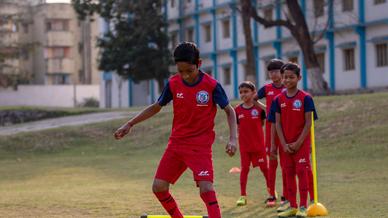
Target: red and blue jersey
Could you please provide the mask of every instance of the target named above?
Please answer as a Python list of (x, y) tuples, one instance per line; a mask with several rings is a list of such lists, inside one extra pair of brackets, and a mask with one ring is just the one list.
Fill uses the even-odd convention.
[(216, 103), (223, 109), (230, 103), (225, 92), (221, 85), (214, 79), (210, 76), (200, 71), (198, 80), (193, 84), (186, 83), (179, 74), (172, 76), (162, 92), (162, 93), (158, 100), (159, 105), (163, 106), (173, 100), (173, 112), (174, 116), (173, 120), (172, 129), (169, 141), (169, 146), (195, 146), (199, 149), (210, 150), (215, 138), (214, 125), (214, 121), (217, 110)]
[(261, 151), (265, 152), (263, 126), (263, 121), (266, 117), (264, 110), (257, 106), (253, 106), (250, 108), (246, 108), (241, 104), (235, 107), (238, 126), (239, 139), (240, 151), (243, 152), (261, 152)]
[[(280, 120), (284, 136), (287, 143), (294, 143), (298, 138), (301, 134), (305, 125), (305, 113), (310, 112), (314, 112), (314, 120), (319, 119), (318, 118), (314, 104), (314, 102), (310, 94), (299, 89), (295, 95), (291, 97), (287, 96), (287, 92), (283, 91), (282, 93), (275, 97), (274, 101), (272, 105), (270, 114), (268, 118), (269, 121), (275, 123), (276, 118), (275, 113), (280, 113)], [(306, 138), (303, 144), (310, 144), (310, 133)]]
[(257, 94), (259, 99), (266, 98), (266, 107), (267, 105), (266, 111), (267, 115), (269, 114), (271, 105), (273, 101), (274, 98), (284, 90), (284, 85), (279, 86), (281, 87), (277, 87), (272, 83), (264, 85), (262, 88), (260, 88)]

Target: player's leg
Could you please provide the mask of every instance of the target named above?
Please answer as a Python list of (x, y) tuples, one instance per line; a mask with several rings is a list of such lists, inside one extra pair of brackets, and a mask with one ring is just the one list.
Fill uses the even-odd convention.
[(310, 167), (308, 171), (308, 183), (309, 189), (308, 189), (310, 200), (310, 202), (314, 202), (314, 187), (313, 176), (311, 164), (310, 163)]
[(268, 163), (267, 156), (265, 151), (260, 151), (262, 152), (252, 152), (250, 153), (250, 157), (253, 167), (259, 167), (260, 170), (264, 177), (266, 184), (266, 189), (268, 192), (269, 195), (270, 193), (268, 179)]
[(221, 218), (221, 214), (213, 184), (214, 173), (213, 170), (212, 155), (210, 151), (205, 152), (201, 152), (196, 150), (192, 150), (187, 153), (184, 157), (185, 162), (188, 167), (193, 171), (193, 176), (200, 190), (200, 196), (206, 206), (209, 218)]
[(303, 148), (307, 146), (306, 145), (302, 145), (301, 149), (295, 154), (296, 174), (297, 172), (298, 180), (298, 184), (300, 200), (300, 207), (298, 213), (298, 217), (306, 217), (307, 215), (307, 200), (309, 184), (309, 179), (308, 174), (310, 170), (310, 153), (308, 150)]
[(284, 152), (280, 147), (278, 151), (279, 153), (279, 159), (281, 171), (282, 177), (282, 195), (280, 205), (277, 209), (277, 212), (281, 212), (287, 210), (289, 207), (289, 203), (287, 195), (288, 190), (287, 189), (287, 185), (286, 170), (284, 157), (285, 153)]
[(274, 206), (276, 203), (276, 197), (277, 199), (275, 187), (276, 181), (276, 172), (278, 164), (278, 163), (277, 159), (274, 159), (270, 157), (271, 141), (271, 124), (270, 122), (266, 122), (266, 139), (265, 141), (267, 154), (268, 156), (268, 182), (269, 186), (270, 198), (266, 200), (271, 204), (266, 206)]
[(290, 202), (290, 207), (284, 211), (279, 213), (278, 216), (280, 217), (284, 217), (295, 216), (298, 210), (297, 211), (298, 205), (296, 199), (297, 190), (296, 179), (296, 173), (295, 164), (292, 155), (286, 154), (285, 153), (284, 157), (287, 182), (287, 193), (288, 199)]
[(172, 195), (170, 194), (169, 189), (170, 184), (174, 184), (177, 180), (187, 168), (183, 161), (181, 161), (174, 151), (167, 149), (164, 154), (159, 164), (152, 187), (153, 192), (161, 204), (171, 217), (175, 218), (179, 218), (183, 217), (182, 213), (181, 213), (177, 204)]
[(250, 168), (250, 158), (248, 152), (240, 152), (241, 171), (240, 174), (240, 196), (236, 203), (237, 206), (242, 206), (247, 204), (247, 202), (246, 195), (247, 195), (246, 191), (248, 176)]

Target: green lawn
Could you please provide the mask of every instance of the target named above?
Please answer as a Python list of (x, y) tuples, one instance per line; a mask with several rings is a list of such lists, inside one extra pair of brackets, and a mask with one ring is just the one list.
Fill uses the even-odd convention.
[[(137, 217), (146, 212), (150, 214), (166, 214), (151, 192), (151, 184), (156, 167), (165, 147), (170, 131), (172, 118), (171, 113), (162, 113), (136, 127), (130, 136), (121, 141), (113, 140), (112, 133), (124, 120), (113, 121), (78, 127), (70, 127), (38, 132), (21, 134), (0, 138), (0, 217)], [(388, 198), (388, 92), (371, 94), (323, 97), (315, 98), (320, 119), (316, 124), (319, 168), (319, 199), (329, 209), (330, 217), (384, 217), (388, 212)], [(215, 184), (224, 217), (241, 217), (245, 218), (262, 217), (277, 217), (273, 209), (264, 209), (265, 192), (264, 181), (258, 169), (251, 170), (248, 186), (249, 201), (247, 207), (237, 208), (235, 202), (239, 195), (239, 177), (228, 173), (229, 168), (239, 165), (239, 157), (229, 158), (224, 152), (224, 145), (228, 136), (227, 131), (227, 123), (223, 112), (219, 111), (216, 124), (217, 138), (214, 148)], [(190, 172), (186, 172), (171, 190), (185, 214), (205, 214), (205, 208), (199, 196)]]

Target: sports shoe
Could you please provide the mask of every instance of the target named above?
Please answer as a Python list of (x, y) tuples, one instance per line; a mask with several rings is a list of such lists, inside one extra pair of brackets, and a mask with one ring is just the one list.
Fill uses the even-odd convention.
[(278, 214), (279, 213), (282, 212), (286, 210), (290, 207), (288, 200), (284, 199), (284, 201), (281, 201), (280, 205), (277, 209)]
[(267, 198), (265, 202), (266, 206), (269, 207), (274, 207), (276, 204), (276, 199), (277, 201), (276, 197), (272, 196), (268, 198)]
[(307, 209), (304, 207), (300, 207), (297, 213), (296, 212), (296, 217), (299, 218), (303, 218), (307, 217)]
[(289, 217), (293, 217), (297, 214), (298, 210), (299, 209), (289, 207), (288, 209), (280, 213), (278, 213), (278, 217), (281, 218)]
[(236, 205), (239, 206), (243, 206), (247, 204), (247, 201), (246, 196), (242, 196), (237, 200)]
[(283, 204), (286, 200), (288, 202), (284, 196), (281, 196), (281, 199), (280, 204)]

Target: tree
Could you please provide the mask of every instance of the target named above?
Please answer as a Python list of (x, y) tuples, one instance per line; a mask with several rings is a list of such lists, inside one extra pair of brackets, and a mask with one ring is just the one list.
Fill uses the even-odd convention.
[(160, 91), (164, 86), (164, 81), (170, 74), (168, 68), (171, 62), (171, 55), (168, 48), (168, 38), (164, 30), (167, 27), (162, 14), (162, 0), (145, 0), (141, 1), (133, 0), (102, 0), (98, 1), (92, 0), (72, 0), (73, 6), (81, 20), (96, 13), (109, 23), (109, 30), (102, 36), (98, 38), (97, 45), (101, 50), (99, 61), (99, 69), (107, 72), (114, 71), (124, 79), (130, 78), (136, 83), (143, 80), (156, 79), (158, 82)]
[[(300, 5), (297, 0), (285, 0), (288, 9), (288, 13), (286, 13), (286, 18), (284, 19), (269, 20), (264, 18), (258, 14), (256, 8), (252, 4), (251, 0), (240, 0), (243, 6), (251, 8), (246, 13), (257, 22), (261, 24), (266, 28), (281, 26), (286, 28), (290, 31), (292, 36), (297, 42), (302, 52), (308, 75), (312, 83), (312, 91), (317, 94), (323, 94), (329, 91), (327, 83), (323, 77), (323, 73), (320, 69), (318, 60), (316, 55), (314, 51), (314, 41), (313, 37), (310, 33), (305, 17)], [(334, 0), (328, 0), (330, 5)], [(244, 12), (244, 8), (242, 11)]]
[(256, 74), (255, 75), (256, 69), (254, 58), (253, 43), (252, 36), (251, 23), (251, 19), (250, 15), (251, 5), (247, 3), (251, 1), (240, 0), (242, 16), (243, 27), (245, 40), (246, 48), (246, 50), (245, 48), (247, 64), (246, 62), (246, 72), (245, 79), (251, 81), (257, 81)]

